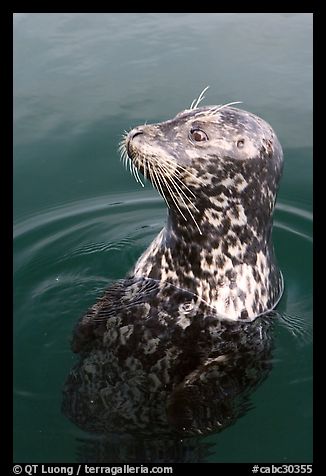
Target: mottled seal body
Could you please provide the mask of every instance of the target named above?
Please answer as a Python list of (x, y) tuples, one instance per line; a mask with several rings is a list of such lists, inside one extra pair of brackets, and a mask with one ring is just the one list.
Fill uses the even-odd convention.
[(266, 376), (271, 366), (270, 361), (272, 342), (270, 331), (272, 320), (268, 318), (259, 318), (251, 323), (223, 320), (193, 294), (165, 283), (146, 278), (130, 278), (116, 282), (87, 313), (76, 326), (72, 344), (73, 351), (80, 355), (80, 360), (70, 373), (65, 385), (63, 407), (64, 413), (84, 430), (105, 434), (111, 432), (151, 435), (181, 434), (186, 435), (205, 434), (214, 430), (221, 430), (233, 422), (247, 407), (249, 394)]
[(166, 226), (140, 258), (127, 278), (112, 285), (98, 302), (79, 320), (75, 329), (72, 348), (81, 358), (69, 374), (64, 391), (63, 412), (83, 429), (99, 432), (124, 432), (201, 434), (226, 427), (246, 408), (248, 394), (269, 373), (272, 342), (269, 330), (272, 322), (267, 313), (275, 307), (282, 294), (283, 280), (275, 260), (271, 236), (272, 218), (283, 159), (281, 147), (273, 130), (266, 122), (250, 113), (228, 106), (210, 106), (185, 110), (169, 121), (135, 128), (126, 135), (123, 141), (123, 157), (140, 182), (139, 172), (149, 179), (168, 204), (168, 217)]
[(272, 219), (279, 179), (282, 171), (283, 157), (281, 146), (271, 126), (253, 114), (231, 107), (221, 108), (203, 107), (193, 111), (186, 111), (177, 115), (174, 119), (158, 124), (144, 126), (132, 130), (127, 137), (128, 153), (135, 167), (143, 173), (147, 170), (153, 184), (166, 199), (169, 209), (167, 225), (136, 264), (134, 276), (146, 276), (171, 283), (194, 293), (215, 309), (223, 317), (235, 320), (242, 319), (251, 320), (275, 307), (283, 292), (283, 280), (275, 259), (272, 241)]

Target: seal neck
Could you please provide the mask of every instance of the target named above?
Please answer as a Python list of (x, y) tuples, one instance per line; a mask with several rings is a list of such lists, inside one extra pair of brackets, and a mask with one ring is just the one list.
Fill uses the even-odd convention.
[(203, 232), (201, 236), (195, 228), (190, 227), (182, 232), (174, 229), (173, 219), (170, 215), (164, 234), (163, 244), (164, 254), (171, 274), (164, 279), (173, 281), (176, 275), (176, 282), (183, 288), (195, 293), (208, 304), (216, 309), (217, 313), (224, 317), (235, 320), (242, 319), (252, 319), (274, 308), (283, 292), (283, 280), (275, 257), (271, 235), (272, 225), (272, 219), (262, 227), (263, 232), (260, 236), (257, 228), (253, 228), (247, 224), (233, 223), (230, 227), (219, 233), (218, 226), (212, 224), (209, 219), (201, 222)]
[[(282, 278), (275, 257), (271, 238), (272, 218), (260, 225), (257, 221), (254, 228), (248, 217), (233, 209), (232, 213), (237, 215), (230, 224), (224, 220), (228, 215), (226, 207), (221, 221), (216, 210), (206, 211), (199, 221), (202, 231), (201, 235), (197, 228), (186, 222), (182, 223), (173, 212), (169, 211), (167, 225), (137, 263), (134, 272), (134, 276), (144, 276), (166, 282), (190, 292), (214, 308), (220, 316), (233, 320), (246, 319), (251, 320), (275, 307), (282, 293)], [(264, 233), (259, 234), (260, 228)], [(259, 216), (256, 209), (254, 213)]]
[(244, 207), (243, 203), (232, 198), (225, 200), (222, 207), (216, 199), (208, 198), (203, 207), (192, 211), (191, 216), (186, 219), (173, 209), (169, 209), (166, 226), (165, 243), (168, 247), (178, 247), (186, 245), (185, 253), (191, 244), (197, 244), (206, 250), (219, 249), (219, 254), (227, 254), (237, 258), (242, 262), (250, 262), (250, 253), (260, 251), (264, 252), (265, 248), (271, 245), (271, 235), (273, 222), (272, 215), (274, 208), (274, 200), (269, 204), (259, 201), (250, 206)]

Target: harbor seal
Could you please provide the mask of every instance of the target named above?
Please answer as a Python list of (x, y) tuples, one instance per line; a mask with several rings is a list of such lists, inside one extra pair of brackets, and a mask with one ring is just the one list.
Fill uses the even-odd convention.
[(198, 107), (202, 95), (190, 107), (165, 122), (137, 127), (125, 134), (121, 146), (123, 159), (135, 176), (137, 181), (142, 183), (141, 174), (149, 180), (166, 201), (168, 211), (167, 224), (139, 259), (127, 277), (110, 286), (101, 299), (79, 320), (74, 331), (72, 348), (79, 356), (79, 360), (68, 376), (64, 389), (63, 412), (83, 430), (103, 433), (120, 432), (151, 434), (201, 434), (225, 428), (247, 408), (249, 394), (269, 372), (272, 347), (270, 311), (276, 306), (283, 292), (283, 279), (275, 258), (271, 236), (273, 212), (283, 163), (282, 148), (271, 126), (253, 114), (230, 105)]

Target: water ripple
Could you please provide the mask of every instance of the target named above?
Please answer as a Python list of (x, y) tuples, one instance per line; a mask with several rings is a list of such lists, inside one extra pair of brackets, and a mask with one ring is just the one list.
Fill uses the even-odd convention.
[(278, 210), (289, 213), (291, 215), (297, 216), (305, 219), (311, 222), (313, 221), (313, 213), (295, 206), (279, 201), (276, 205), (276, 210)]
[(279, 201), (276, 206), (276, 209), (274, 223), (274, 228), (284, 230), (292, 235), (296, 235), (303, 239), (312, 243), (313, 242), (312, 231), (313, 215), (311, 211), (301, 208), (285, 202)]
[(28, 218), (24, 218), (19, 221), (17, 220), (14, 226), (13, 238), (15, 239), (31, 230), (35, 230), (39, 227), (67, 218), (74, 217), (78, 217), (82, 215), (107, 209), (107, 207), (111, 207), (108, 215), (112, 213), (112, 209), (122, 207), (127, 207), (131, 205), (139, 205), (139, 208), (143, 208), (147, 205), (154, 206), (162, 203), (160, 197), (147, 193), (143, 193), (141, 198), (138, 192), (132, 194), (130, 192), (125, 194), (102, 196), (62, 204), (48, 209), (42, 213), (31, 214)]

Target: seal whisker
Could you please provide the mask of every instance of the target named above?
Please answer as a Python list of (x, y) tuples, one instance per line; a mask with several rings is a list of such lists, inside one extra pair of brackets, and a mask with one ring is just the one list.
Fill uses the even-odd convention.
[(181, 184), (192, 194), (195, 199), (196, 197), (196, 196), (180, 179), (168, 173), (168, 170), (163, 167), (165, 166), (161, 164), (159, 165), (158, 165), (164, 173), (166, 177), (168, 177), (176, 190), (178, 189), (182, 194), (189, 202), (193, 207), (196, 211), (199, 211), (197, 207), (193, 204), (192, 200), (189, 197), (180, 186), (180, 185), (176, 183), (176, 179), (178, 179)]
[[(183, 217), (185, 221), (189, 221), (187, 219), (182, 212), (179, 206), (177, 205), (176, 200), (180, 203), (179, 199), (180, 199), (186, 208), (191, 218), (194, 222), (200, 234), (202, 234), (201, 230), (193, 214), (184, 199), (180, 192), (182, 192), (186, 198), (190, 201), (191, 205), (198, 211), (198, 210), (193, 204), (189, 198), (183, 191), (176, 183), (173, 179), (174, 178), (170, 175), (163, 174), (163, 178), (164, 182), (168, 188), (172, 199)], [(173, 187), (176, 192), (176, 194), (172, 191), (168, 184), (168, 182), (170, 183), (171, 187)]]
[[(180, 177), (181, 173), (179, 169), (178, 171), (178, 164), (173, 172), (171, 172), (168, 166), (171, 165), (177, 165), (170, 161), (165, 157), (160, 160), (159, 162), (157, 158), (155, 158), (157, 164), (162, 168), (164, 168), (164, 171), (168, 174), (172, 176), (185, 187), (194, 198), (196, 198), (196, 196), (192, 190), (190, 190)], [(187, 172), (186, 168), (184, 170)]]
[(210, 115), (214, 115), (222, 109), (232, 105), (238, 104), (242, 104), (244, 102), (240, 101), (236, 101), (228, 103), (212, 108), (209, 112)]
[(125, 152), (126, 154), (126, 150), (125, 146), (124, 141), (119, 142), (118, 151), (120, 155), (120, 160), (124, 154)]
[(122, 150), (121, 153), (120, 160), (121, 160), (124, 167), (125, 167), (127, 154), (126, 151), (127, 150)]
[[(196, 226), (200, 234), (202, 235), (201, 229), (200, 228), (194, 216), (190, 210), (188, 205), (187, 205), (179, 191), (174, 187), (177, 193), (187, 210), (189, 214)], [(171, 177), (167, 177), (167, 179), (168, 181), (169, 179), (172, 186), (176, 183), (171, 182), (171, 178), (173, 177), (169, 176)], [(188, 220), (184, 217), (186, 221)], [(182, 215), (184, 216), (183, 213)], [(190, 203), (192, 203), (191, 201)], [(179, 207), (178, 208), (179, 210)]]
[[(182, 194), (184, 198), (188, 200), (189, 204), (193, 207), (195, 211), (199, 212), (198, 208), (195, 206), (193, 202), (184, 191), (176, 182), (173, 176), (172, 177), (171, 175), (170, 180), (176, 190)], [(187, 207), (186, 203), (185, 204)]]
[(173, 173), (178, 173), (180, 176), (180, 170), (185, 172), (187, 174), (192, 177), (199, 183), (203, 185), (206, 185), (205, 182), (196, 176), (186, 168), (178, 164), (177, 164), (170, 159), (166, 157), (165, 156), (163, 160), (167, 163), (165, 164), (173, 165), (175, 168), (175, 172)]
[(123, 159), (123, 164), (126, 170), (127, 170), (128, 164), (128, 162), (130, 159), (128, 156), (127, 152), (125, 151)]
[(146, 170), (147, 165), (147, 161), (145, 158), (142, 165), (143, 165), (143, 174), (145, 178), (146, 181), (147, 179), (147, 168)]
[(142, 186), (143, 187), (145, 186), (141, 179), (139, 175), (138, 168), (133, 164), (134, 169), (136, 176), (137, 177), (135, 177), (138, 182), (139, 180), (139, 182)]
[(124, 165), (126, 170), (128, 170), (128, 163), (131, 159), (129, 158), (127, 154), (125, 156), (125, 160)]
[(202, 91), (197, 99), (193, 100), (190, 107), (190, 110), (196, 109), (200, 103), (204, 98), (205, 97), (204, 94), (209, 88), (211, 86), (206, 86)]
[[(132, 160), (131, 160), (129, 156), (128, 155), (129, 165), (129, 169), (130, 173), (138, 184), (139, 182), (140, 178), (138, 181), (136, 174), (137, 170)], [(143, 183), (142, 185), (144, 186)]]
[[(162, 178), (172, 200), (176, 206), (183, 218), (187, 221), (186, 217), (180, 208), (180, 199), (185, 207), (191, 218), (195, 224), (200, 234), (202, 234), (201, 230), (194, 216), (185, 200), (186, 198), (195, 211), (199, 211), (192, 201), (180, 186), (176, 183), (175, 178), (166, 167), (165, 165), (160, 163), (156, 157), (153, 157), (155, 163), (155, 167), (153, 167), (156, 176), (159, 183), (160, 191), (155, 182), (154, 185), (160, 192), (161, 189), (161, 194), (164, 198), (164, 195), (159, 178), (160, 177)], [(178, 178), (178, 179), (183, 186), (185, 184)], [(193, 193), (188, 189), (193, 195)], [(158, 174), (156, 174), (157, 170)], [(174, 193), (173, 188), (175, 191)]]
[(152, 170), (150, 166), (150, 163), (148, 163), (148, 169), (150, 180), (153, 186), (155, 186), (155, 183), (154, 182)]
[(118, 146), (119, 151), (121, 152), (122, 150), (126, 150), (126, 141), (128, 133), (125, 130), (124, 133), (122, 136), (122, 138), (119, 143)]
[(132, 173), (134, 178), (137, 183), (138, 183), (138, 180), (136, 174), (136, 168), (133, 162), (132, 164)]
[(194, 102), (195, 104), (196, 99), (194, 99), (191, 104), (189, 109), (192, 110), (193, 110)]
[(165, 185), (168, 190), (170, 196), (173, 202), (177, 208), (182, 217), (186, 220), (184, 221), (188, 221), (186, 217), (180, 208), (180, 207), (173, 191), (168, 183), (169, 177), (165, 176), (164, 173), (161, 176)]
[(135, 172), (133, 163), (130, 159), (130, 170), (131, 174), (137, 183), (137, 180), (135, 176)]
[(181, 210), (178, 204), (178, 202), (173, 191), (169, 185), (168, 181), (168, 177), (167, 177), (163, 174), (159, 176), (161, 177), (161, 178), (164, 183), (164, 184), (168, 191), (168, 193), (176, 207), (181, 215), (184, 219), (186, 222), (187, 220), (187, 219)]
[(129, 167), (130, 170), (130, 163), (132, 163), (132, 159), (127, 155), (126, 156), (126, 168), (127, 172)]
[[(190, 188), (176, 175), (174, 177), (175, 180), (179, 180), (177, 181), (182, 184), (182, 185), (192, 196), (192, 197), (196, 199), (196, 196)], [(188, 196), (187, 198), (189, 198)]]
[(170, 207), (163, 190), (160, 182), (158, 179), (157, 174), (155, 178), (154, 173), (155, 171), (156, 170), (151, 168), (150, 163), (148, 163), (148, 168), (150, 179), (152, 184), (161, 195), (163, 198), (169, 209)]
[(166, 197), (161, 183), (160, 176), (155, 169), (156, 168), (153, 168), (153, 172), (157, 181), (158, 185), (158, 188), (156, 185), (156, 188), (159, 192), (163, 198), (169, 209), (170, 207), (170, 206)]
[[(184, 200), (182, 196), (178, 193), (179, 196), (187, 210), (191, 218), (196, 226), (198, 230), (200, 235), (202, 235), (202, 232), (197, 222), (197, 221), (194, 216), (189, 207)], [(198, 209), (194, 206), (192, 202), (190, 202), (193, 207), (198, 211)]]
[[(173, 178), (174, 180), (178, 180), (178, 182), (182, 184), (182, 186), (194, 197), (192, 198), (196, 198), (196, 196), (190, 188), (180, 179), (176, 173), (177, 171), (174, 172)], [(185, 195), (188, 199), (190, 201), (189, 197), (185, 194)], [(179, 174), (180, 176), (180, 173)]]
[(131, 175), (132, 173), (132, 159), (131, 161), (130, 157), (128, 157), (129, 161), (129, 169)]

